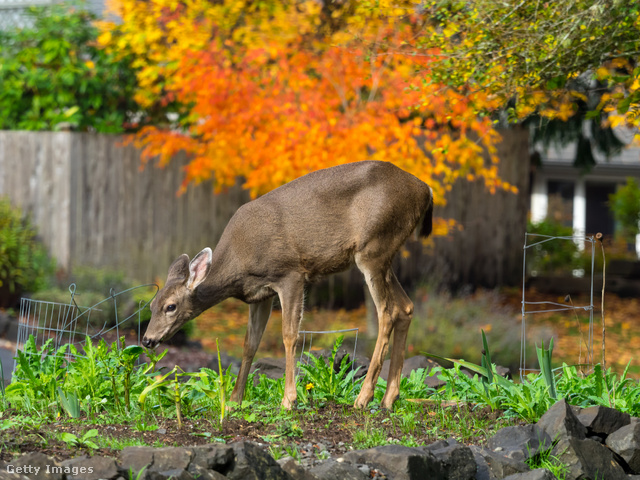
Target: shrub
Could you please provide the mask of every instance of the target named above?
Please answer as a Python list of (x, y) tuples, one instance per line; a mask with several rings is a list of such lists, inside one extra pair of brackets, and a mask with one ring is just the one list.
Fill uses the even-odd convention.
[(621, 187), (613, 194), (609, 195), (609, 207), (616, 221), (616, 225), (617, 229), (616, 234), (629, 243), (635, 244), (635, 236), (639, 233), (640, 209), (640, 187), (636, 179), (628, 177), (625, 185)]
[(55, 5), (44, 7), (33, 7), (28, 10), (33, 19), (33, 27), (0, 31), (0, 118), (0, 129), (43, 130), (56, 130), (62, 127), (85, 131), (90, 130), (108, 133), (117, 133), (123, 131), (126, 123), (140, 110), (132, 99), (136, 84), (135, 71), (126, 57), (118, 58), (98, 48), (95, 42), (99, 31), (93, 24), (94, 16), (89, 12), (63, 5)]
[(37, 239), (35, 230), (28, 218), (24, 217), (19, 209), (12, 207), (9, 201), (5, 198), (0, 198), (0, 307), (10, 307), (15, 305), (20, 295), (25, 292), (34, 292), (47, 286), (48, 281), (55, 269), (55, 264), (49, 257), (45, 248)]
[[(527, 254), (527, 273), (530, 274), (535, 271), (538, 274), (549, 274), (561, 272), (564, 273), (569, 272), (576, 267), (576, 262), (579, 254), (578, 247), (571, 239), (559, 239), (551, 241), (541, 242), (530, 248)], [(550, 220), (545, 220), (537, 223), (529, 223), (527, 227), (527, 232), (552, 237), (573, 237), (573, 231), (571, 227), (567, 227), (557, 222)], [(541, 236), (537, 241), (544, 240)]]

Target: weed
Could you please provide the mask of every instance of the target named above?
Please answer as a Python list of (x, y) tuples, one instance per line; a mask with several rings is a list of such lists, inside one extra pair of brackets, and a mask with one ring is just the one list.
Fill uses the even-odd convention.
[(98, 429), (91, 429), (86, 432), (81, 438), (69, 432), (65, 432), (60, 435), (60, 440), (66, 443), (69, 448), (78, 448), (92, 450), (98, 449), (100, 447), (92, 440), (99, 435)]

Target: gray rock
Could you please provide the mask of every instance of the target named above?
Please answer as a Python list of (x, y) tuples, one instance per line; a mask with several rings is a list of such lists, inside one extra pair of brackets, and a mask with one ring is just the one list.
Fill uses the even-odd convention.
[(383, 471), (388, 474), (392, 474), (394, 480), (410, 480), (428, 478), (432, 480), (445, 480), (446, 476), (441, 463), (432, 452), (426, 449), (415, 448), (396, 445), (386, 445), (370, 449), (350, 452), (341, 457), (351, 464), (367, 464)]
[(147, 468), (153, 464), (153, 454), (155, 449), (153, 447), (139, 446), (133, 447), (125, 447), (120, 453), (119, 459), (122, 469), (126, 472), (131, 472), (134, 477), (144, 468)]
[(234, 459), (234, 452), (230, 445), (209, 445), (192, 447), (193, 455), (189, 468), (190, 471), (197, 467), (206, 470), (211, 470), (225, 474), (229, 471)]
[[(522, 461), (502, 455), (501, 453), (495, 452), (489, 449), (476, 446), (472, 446), (471, 451), (473, 452), (475, 461), (478, 466), (478, 472), (483, 473), (486, 477), (479, 477), (478, 480), (486, 478), (491, 480), (504, 478), (510, 475), (526, 472), (531, 469)], [(488, 468), (488, 472), (485, 471), (484, 466), (485, 462)]]
[(362, 472), (354, 465), (329, 459), (312, 468), (307, 472), (310, 474), (316, 479), (321, 480), (367, 480), (369, 477)]
[(165, 447), (163, 448), (155, 448), (153, 454), (153, 464), (148, 468), (152, 471), (156, 471), (160, 472), (172, 470), (187, 470), (193, 456), (193, 450), (188, 448), (172, 447)]
[(563, 399), (555, 403), (541, 418), (537, 423), (537, 426), (547, 433), (554, 442), (560, 440), (565, 440), (569, 438), (580, 439), (586, 438), (586, 427), (580, 422), (567, 402)]
[(515, 474), (504, 478), (504, 480), (556, 480), (556, 478), (549, 470), (545, 469), (536, 469), (528, 472)]
[(165, 471), (150, 471), (147, 475), (147, 480), (194, 480), (194, 476), (188, 472), (182, 469), (173, 469)]
[(455, 444), (436, 450), (431, 450), (431, 453), (441, 462), (443, 470), (446, 472), (446, 478), (449, 480), (471, 480), (475, 479), (477, 471), (477, 466), (472, 452), (470, 448), (464, 445), (459, 444)]
[(536, 455), (542, 451), (549, 450), (553, 447), (551, 438), (546, 432), (536, 425), (526, 425), (524, 426), (513, 426), (500, 429), (493, 437), (489, 438), (487, 445), (492, 451), (499, 451), (501, 455), (521, 461), (525, 460)]
[(8, 462), (6, 467), (2, 468), (2, 472), (9, 474), (13, 473), (30, 479), (47, 480), (63, 480), (63, 473), (59, 470), (60, 464), (49, 458), (44, 454), (40, 452), (27, 454), (17, 458), (10, 462)]
[(635, 422), (622, 427), (609, 435), (606, 440), (606, 445), (623, 459), (634, 473), (640, 473), (640, 423)]
[(227, 477), (217, 471), (203, 468), (197, 465), (190, 465), (188, 471), (195, 479), (200, 480), (225, 480)]
[(569, 472), (566, 479), (589, 479), (596, 480), (594, 478), (610, 480), (626, 480), (627, 476), (623, 469), (615, 460), (613, 452), (603, 445), (590, 439), (568, 438), (570, 439), (560, 441), (554, 448), (553, 453), (558, 459), (561, 462), (568, 466)]
[(578, 420), (587, 428), (589, 433), (605, 436), (611, 434), (625, 425), (629, 425), (631, 417), (628, 413), (624, 413), (612, 408), (601, 406), (594, 406), (581, 409), (577, 415)]
[(287, 457), (285, 461), (279, 460), (278, 462), (282, 468), (289, 476), (293, 480), (318, 480), (318, 478), (306, 469), (299, 465), (292, 457)]
[(119, 474), (118, 466), (113, 458), (94, 456), (95, 457), (81, 456), (69, 460), (63, 461), (60, 465), (67, 477), (76, 480), (90, 480), (113, 479), (117, 478)]
[(5, 470), (0, 470), (0, 480), (27, 480), (30, 478), (29, 477), (14, 472), (10, 472)]
[(250, 442), (240, 442), (233, 445), (234, 460), (228, 473), (224, 474), (231, 480), (288, 480), (289, 476), (287, 474), (273, 458), (256, 445)]
[(262, 358), (253, 363), (250, 372), (252, 373), (256, 373), (255, 382), (259, 382), (259, 376), (264, 375), (270, 379), (278, 379), (283, 377), (285, 372), (285, 358)]

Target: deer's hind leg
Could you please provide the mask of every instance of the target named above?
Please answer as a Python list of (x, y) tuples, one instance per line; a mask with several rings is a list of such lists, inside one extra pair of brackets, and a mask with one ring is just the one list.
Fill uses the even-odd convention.
[(378, 336), (367, 375), (354, 405), (357, 408), (365, 408), (373, 398), (375, 386), (388, 349), (391, 333), (395, 331), (387, 390), (382, 402), (383, 408), (391, 408), (399, 393), (399, 383), (403, 362), (408, 330), (413, 312), (413, 305), (403, 290), (388, 263), (383, 269), (374, 262), (368, 263), (365, 259), (356, 257), (357, 266), (364, 274), (366, 282), (370, 290), (378, 315)]
[(279, 296), (282, 309), (282, 331), (285, 354), (286, 365), (285, 370), (285, 389), (282, 404), (283, 408), (290, 409), (296, 404), (297, 396), (295, 381), (295, 370), (296, 360), (295, 355), (300, 323), (302, 319), (304, 302), (304, 289), (305, 285), (304, 276), (300, 275), (291, 275), (275, 288)]
[(273, 297), (254, 304), (250, 304), (249, 309), (249, 321), (244, 341), (242, 362), (235, 386), (230, 398), (231, 402), (242, 403), (247, 380), (252, 362), (259, 345), (271, 313), (273, 301)]

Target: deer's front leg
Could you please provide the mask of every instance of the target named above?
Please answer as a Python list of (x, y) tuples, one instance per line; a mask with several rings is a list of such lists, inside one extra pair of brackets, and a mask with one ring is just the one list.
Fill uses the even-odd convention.
[(242, 362), (235, 386), (230, 398), (231, 401), (240, 404), (243, 399), (246, 383), (252, 363), (271, 313), (273, 298), (269, 298), (261, 302), (254, 304), (250, 304), (249, 311), (249, 321), (244, 341)]
[(282, 402), (282, 406), (287, 409), (291, 409), (296, 402), (297, 396), (295, 381), (296, 347), (300, 323), (302, 318), (304, 297), (304, 279), (300, 277), (288, 279), (283, 288), (278, 291), (282, 308), (282, 331), (285, 350), (286, 365), (285, 372), (285, 383), (284, 396)]

